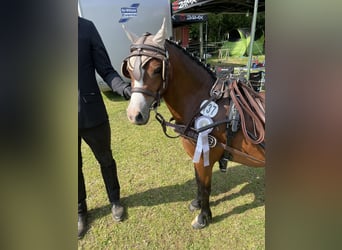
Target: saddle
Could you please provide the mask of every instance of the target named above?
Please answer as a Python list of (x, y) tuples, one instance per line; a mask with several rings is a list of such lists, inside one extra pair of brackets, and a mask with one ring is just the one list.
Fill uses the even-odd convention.
[(255, 91), (248, 83), (245, 79), (229, 79), (227, 80), (219, 78), (214, 84), (209, 95), (214, 96), (215, 102), (223, 97), (229, 97), (230, 103), (230, 109), (227, 115), (229, 123), (231, 123), (232, 131), (237, 132), (239, 125), (240, 125), (247, 140), (254, 144), (259, 144), (264, 142), (265, 130), (265, 96), (262, 94)]
[(219, 161), (219, 167), (222, 172), (226, 172), (228, 160), (232, 160), (232, 153), (245, 154), (232, 148), (231, 147), (231, 143), (235, 133), (241, 128), (245, 138), (254, 144), (258, 144), (265, 149), (265, 96), (255, 91), (253, 87), (248, 85), (248, 82), (244, 79), (231, 79), (227, 80), (218, 78), (211, 91), (211, 95), (216, 95), (218, 99), (225, 97), (229, 97), (230, 103), (229, 107), (230, 107), (228, 114), (226, 114), (228, 122), (226, 124), (226, 144), (224, 145), (225, 151), (224, 156)]

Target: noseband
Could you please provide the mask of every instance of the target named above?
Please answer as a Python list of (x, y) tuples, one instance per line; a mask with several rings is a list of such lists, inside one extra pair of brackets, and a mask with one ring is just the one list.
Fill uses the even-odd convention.
[(130, 47), (130, 55), (124, 59), (122, 67), (122, 71), (125, 76), (129, 77), (127, 69), (128, 65), (128, 60), (132, 57), (136, 57), (133, 68), (133, 75), (134, 79), (139, 80), (142, 78), (142, 69), (143, 65), (142, 60), (142, 56), (145, 56), (149, 58), (147, 61), (152, 58), (156, 59), (161, 60), (163, 64), (162, 69), (162, 78), (163, 82), (159, 89), (155, 93), (147, 89), (139, 87), (134, 87), (131, 91), (132, 93), (137, 92), (153, 97), (154, 101), (151, 108), (155, 108), (160, 105), (161, 96), (165, 91), (167, 87), (168, 64), (169, 60), (167, 50), (147, 43), (147, 39), (151, 34), (147, 32), (134, 43)]

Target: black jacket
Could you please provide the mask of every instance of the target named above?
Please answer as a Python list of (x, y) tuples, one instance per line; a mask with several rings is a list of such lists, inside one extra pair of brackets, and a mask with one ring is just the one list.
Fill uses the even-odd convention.
[(95, 71), (99, 74), (112, 90), (123, 96), (124, 96), (124, 89), (130, 85), (124, 82), (117, 72), (112, 67), (110, 59), (100, 36), (94, 24), (90, 21), (79, 17), (78, 20), (78, 123), (79, 128), (90, 128), (98, 125), (108, 120), (108, 116), (96, 78)]

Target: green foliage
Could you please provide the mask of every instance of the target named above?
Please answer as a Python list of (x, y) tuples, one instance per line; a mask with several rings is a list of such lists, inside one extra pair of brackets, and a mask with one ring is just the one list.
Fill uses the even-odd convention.
[[(112, 95), (104, 96), (110, 119), (112, 136), (112, 150), (118, 166), (118, 172), (121, 188), (122, 203), (127, 207), (126, 219), (120, 223), (115, 223), (111, 217), (107, 198), (99, 167), (89, 148), (84, 142), (82, 148), (84, 159), (84, 171), (88, 197), (87, 199), (89, 211), (90, 229), (82, 240), (78, 241), (78, 249), (265, 249), (264, 237), (265, 231), (264, 180), (265, 176), (264, 169), (257, 169), (231, 163), (226, 174), (219, 172), (218, 164), (214, 166), (211, 197), (210, 202), (213, 215), (213, 220), (209, 227), (199, 231), (193, 230), (190, 223), (199, 212), (192, 213), (188, 211), (188, 206), (196, 194), (196, 186), (192, 161), (183, 150), (179, 139), (169, 139), (163, 133), (159, 123), (155, 120), (152, 111), (149, 123), (144, 126), (137, 126), (129, 123), (126, 116), (127, 101), (120, 97)], [(158, 110), (167, 120), (170, 114), (163, 102)]]
[[(216, 14), (210, 13), (212, 14), (208, 14), (208, 42), (216, 42), (224, 40), (227, 40), (227, 35), (230, 30), (240, 28), (248, 28), (250, 29), (252, 21), (252, 14), (247, 15), (245, 14)], [(192, 24), (190, 27), (190, 37), (194, 40), (198, 40), (199, 36), (199, 24)], [(258, 13), (257, 19), (256, 28), (264, 30), (265, 28), (265, 13)]]

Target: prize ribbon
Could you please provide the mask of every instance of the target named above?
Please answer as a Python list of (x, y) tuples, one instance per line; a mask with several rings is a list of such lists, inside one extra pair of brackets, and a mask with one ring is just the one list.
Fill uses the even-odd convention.
[[(200, 158), (203, 151), (203, 155), (204, 167), (209, 166), (209, 146), (208, 137), (209, 133), (213, 130), (210, 128), (206, 130), (199, 133), (198, 137), (195, 151), (193, 159), (193, 163), (198, 163), (200, 160)], [(197, 118), (195, 122), (195, 128), (198, 129), (213, 123), (212, 119), (208, 117), (204, 116), (200, 116), (202, 117)]]

